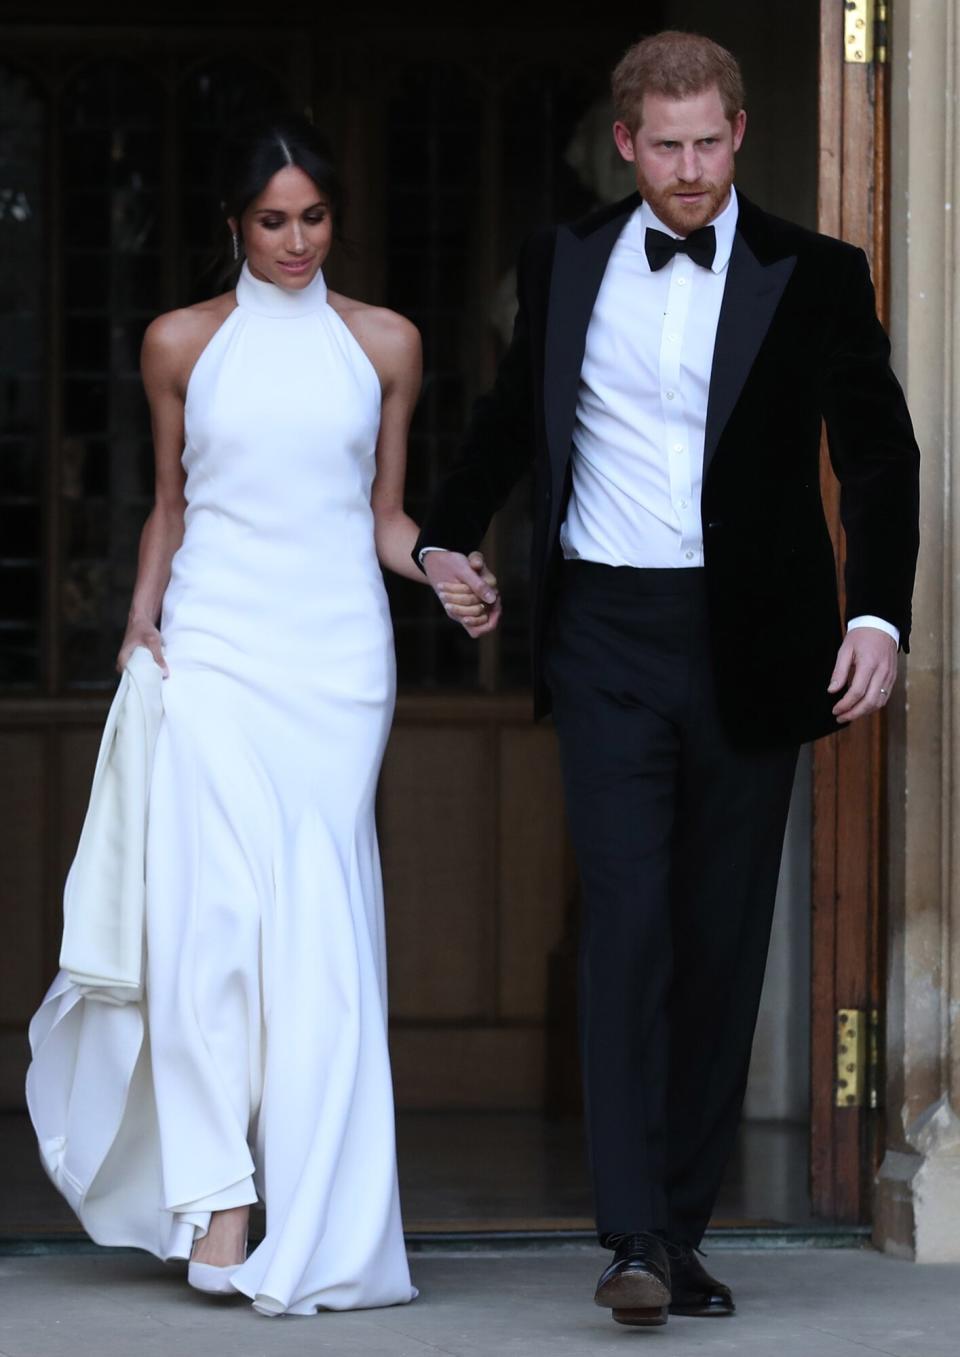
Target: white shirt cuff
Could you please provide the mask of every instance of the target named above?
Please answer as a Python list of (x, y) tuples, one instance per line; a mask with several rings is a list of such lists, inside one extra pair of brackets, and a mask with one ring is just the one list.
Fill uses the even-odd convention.
[(424, 556), (430, 552), (445, 551), (449, 549), (431, 546), (425, 546), (419, 551), (417, 559), (422, 566)]
[(870, 615), (863, 615), (851, 619), (847, 625), (847, 631), (865, 627), (869, 627), (881, 630), (891, 637), (899, 648), (900, 641), (900, 630), (892, 624), (878, 617)]

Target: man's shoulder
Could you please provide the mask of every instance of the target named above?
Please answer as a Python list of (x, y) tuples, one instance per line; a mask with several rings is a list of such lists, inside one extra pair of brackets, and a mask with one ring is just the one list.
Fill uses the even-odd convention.
[(767, 256), (771, 259), (791, 254), (814, 262), (841, 266), (851, 264), (862, 258), (862, 251), (855, 245), (776, 215), (761, 208), (743, 195), (738, 193), (738, 216), (737, 229), (761, 261)]
[(552, 253), (558, 233), (568, 231), (580, 238), (585, 238), (618, 220), (624, 220), (640, 205), (640, 195), (635, 192), (615, 202), (594, 207), (590, 211), (575, 218), (561, 221), (539, 227), (530, 233), (525, 240), (523, 248), (525, 254)]
[(617, 221), (625, 221), (640, 204), (641, 200), (639, 193), (635, 191), (621, 199), (592, 209), (587, 213), (566, 224), (567, 228), (580, 237), (586, 237)]

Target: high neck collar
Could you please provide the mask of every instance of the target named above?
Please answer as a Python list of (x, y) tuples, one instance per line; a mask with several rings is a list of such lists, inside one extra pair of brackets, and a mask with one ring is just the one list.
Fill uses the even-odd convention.
[(327, 289), (322, 270), (318, 270), (311, 282), (301, 289), (288, 289), (255, 277), (245, 260), (236, 287), (237, 305), (243, 309), (262, 316), (283, 319), (295, 318), (323, 309), (327, 300)]

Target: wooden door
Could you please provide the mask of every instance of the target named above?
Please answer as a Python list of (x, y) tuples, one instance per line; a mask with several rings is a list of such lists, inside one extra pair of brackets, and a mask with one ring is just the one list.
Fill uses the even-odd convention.
[[(845, 733), (814, 745), (813, 770), (811, 1117), (811, 1197), (815, 1214), (839, 1222), (856, 1223), (868, 1220), (879, 1127), (876, 1065), (864, 1075), (862, 1100), (847, 1105), (848, 1091), (838, 1084), (838, 1015), (849, 1009), (865, 1015), (860, 1041), (869, 1068), (871, 1049), (876, 1053), (883, 980), (883, 891), (882, 852), (885, 727), (882, 715), (855, 724)], [(861, 246), (869, 256), (882, 319), (887, 312), (887, 73), (882, 40), (876, 44), (873, 61), (851, 61), (845, 19), (852, 7), (837, 0), (821, 0), (819, 179), (819, 229)], [(843, 562), (838, 489), (824, 451), (822, 476), (825, 502), (841, 569)], [(886, 5), (867, 5), (865, 10), (885, 11)], [(849, 1042), (847, 1055), (854, 1056), (855, 1042)]]

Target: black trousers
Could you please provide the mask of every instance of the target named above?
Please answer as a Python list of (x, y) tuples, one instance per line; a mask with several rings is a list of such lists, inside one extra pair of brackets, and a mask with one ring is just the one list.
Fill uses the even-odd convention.
[(580, 874), (583, 906), (580, 982), (580, 1027), (587, 1127), (598, 1234), (655, 1230), (678, 1242), (698, 1244), (707, 1226), (738, 1125), (765, 965), (785, 827), (798, 749), (752, 750), (735, 747), (720, 724), (712, 676), (702, 570), (641, 570), (565, 562), (546, 652), (546, 672), (554, 703), (569, 822)]

